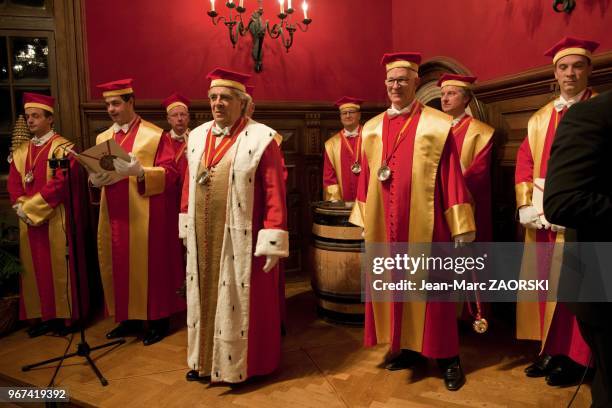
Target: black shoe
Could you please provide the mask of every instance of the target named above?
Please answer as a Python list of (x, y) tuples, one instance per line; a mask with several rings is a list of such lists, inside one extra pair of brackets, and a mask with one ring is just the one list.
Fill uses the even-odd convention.
[(525, 371), (526, 376), (534, 378), (547, 376), (557, 365), (557, 361), (551, 356), (547, 354), (544, 354), (539, 357), (539, 359), (529, 366), (525, 368), (524, 373)]
[(562, 358), (561, 363), (553, 369), (550, 372), (546, 377), (546, 383), (550, 386), (558, 386), (563, 387), (577, 385), (580, 381), (587, 367), (585, 367), (568, 358)]
[(123, 321), (117, 326), (106, 334), (106, 339), (112, 339), (124, 337), (132, 335), (136, 332), (136, 328), (134, 324), (130, 323), (127, 321)]
[(394, 371), (406, 369), (410, 368), (417, 364), (426, 359), (419, 353), (411, 350), (407, 350), (403, 349), (398, 356), (391, 359), (385, 363), (384, 368), (390, 371)]
[(459, 358), (458, 357), (450, 359), (439, 359), (438, 362), (443, 371), (444, 382), (446, 389), (450, 391), (454, 391), (458, 390), (465, 384), (466, 380), (465, 376), (462, 369)]
[(52, 320), (50, 321), (43, 321), (36, 324), (27, 330), (28, 335), (32, 338), (41, 336), (48, 333), (53, 331), (54, 329), (54, 325)]
[(209, 382), (211, 377), (209, 376), (200, 376), (198, 371), (196, 370), (190, 370), (186, 375), (186, 380), (188, 381), (192, 381)]
[(168, 332), (167, 330), (153, 329), (149, 329), (146, 333), (143, 339), (143, 343), (146, 347), (147, 346), (154, 344), (160, 341), (167, 336)]

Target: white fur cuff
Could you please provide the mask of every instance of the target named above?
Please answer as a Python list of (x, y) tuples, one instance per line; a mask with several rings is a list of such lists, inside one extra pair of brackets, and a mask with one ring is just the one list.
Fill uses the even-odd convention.
[(187, 238), (189, 229), (189, 225), (191, 221), (189, 218), (187, 213), (179, 213), (178, 226), (178, 234), (180, 239), (184, 239)]
[(256, 245), (255, 256), (265, 256), (272, 255), (282, 257), (288, 257), (289, 253), (289, 236), (287, 231), (276, 229), (261, 229), (258, 233), (257, 243)]

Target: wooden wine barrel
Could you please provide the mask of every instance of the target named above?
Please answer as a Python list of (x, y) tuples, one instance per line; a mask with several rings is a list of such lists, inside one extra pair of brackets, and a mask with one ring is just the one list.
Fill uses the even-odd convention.
[(312, 204), (313, 218), (311, 255), (312, 275), (312, 287), (318, 299), (318, 309), (319, 315), (328, 320), (339, 323), (355, 325), (362, 325), (364, 320), (364, 306), (361, 300), (361, 274), (360, 254), (363, 242), (362, 229), (353, 225), (348, 222), (352, 207), (352, 203), (340, 203), (318, 202)]

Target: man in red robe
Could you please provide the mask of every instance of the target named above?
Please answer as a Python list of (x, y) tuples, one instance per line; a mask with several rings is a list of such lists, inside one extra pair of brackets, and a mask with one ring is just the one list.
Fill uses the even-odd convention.
[(438, 81), (438, 85), (441, 89), (441, 98), (442, 110), (453, 117), (452, 124), (452, 131), (460, 159), (463, 175), (474, 204), (476, 227), (476, 241), (483, 242), (492, 242), (491, 189), (491, 174), (490, 170), (494, 128), (474, 118), (467, 113), (466, 109), (472, 98), (472, 87), (477, 77), (451, 74), (443, 74)]
[[(41, 319), (41, 322), (31, 327), (27, 333), (33, 338), (53, 330), (61, 334), (68, 332), (63, 320), (73, 321), (86, 314), (84, 310), (80, 311), (77, 305), (75, 252), (79, 251), (79, 271), (85, 271), (82, 267), (84, 259), (83, 248), (68, 237), (70, 252), (70, 269), (66, 263), (66, 231), (70, 231), (70, 225), (77, 216), (69, 211), (68, 181), (61, 170), (53, 171), (49, 168), (48, 159), (64, 157), (73, 144), (52, 130), (54, 118), (54, 97), (32, 93), (24, 93), (24, 107), (28, 128), (34, 136), (28, 143), (24, 143), (12, 152), (8, 182), (8, 190), (11, 202), (20, 220), (20, 256), (24, 271), (20, 277), (20, 319)], [(71, 175), (73, 192), (78, 194), (79, 167), (71, 160)], [(87, 281), (85, 276), (80, 276), (83, 306), (87, 305)], [(79, 200), (75, 199), (72, 208), (76, 213)]]
[(335, 106), (339, 108), (341, 121), (343, 129), (328, 139), (325, 143), (325, 148), (323, 168), (323, 188), (325, 201), (343, 201), (354, 202), (357, 191), (357, 182), (361, 169), (361, 130), (360, 121), (361, 117), (360, 108), (363, 100), (346, 96), (336, 101)]
[(191, 103), (189, 99), (182, 95), (175, 92), (164, 100), (162, 104), (167, 113), (167, 121), (171, 128), (170, 131), (164, 132), (164, 137), (169, 138), (175, 151), (175, 164), (178, 172), (177, 187), (177, 201), (180, 206), (180, 198), (184, 176), (187, 165), (187, 161), (185, 153), (189, 131), (190, 114), (189, 109)]
[[(516, 199), (520, 223), (525, 227), (525, 249), (522, 262), (522, 274), (538, 275), (540, 279), (556, 275), (553, 266), (559, 267), (562, 253), (561, 247), (564, 240), (564, 227), (551, 224), (544, 218), (541, 199), (535, 200), (534, 188), (543, 191), (551, 145), (554, 139), (557, 126), (569, 107), (595, 95), (588, 86), (588, 78), (591, 72), (591, 54), (599, 44), (595, 42), (566, 37), (545, 53), (553, 59), (554, 75), (560, 90), (559, 97), (545, 105), (530, 118), (528, 124), (528, 134), (519, 148), (516, 165), (515, 182)], [(524, 370), (528, 377), (546, 377), (547, 384), (554, 386), (570, 385), (578, 382), (589, 360), (589, 349), (581, 335), (575, 318), (563, 304), (552, 302), (518, 302), (517, 307), (517, 338), (542, 341), (540, 358)], [(557, 244), (552, 252), (541, 247), (536, 247), (536, 243)]]
[(148, 329), (143, 338), (143, 345), (151, 345), (163, 339), (168, 333), (168, 316), (184, 308), (184, 304), (177, 292), (183, 284), (184, 274), (180, 242), (171, 236), (172, 230), (168, 230), (166, 219), (176, 208), (175, 197), (167, 197), (167, 191), (175, 186), (178, 176), (175, 164), (175, 152), (169, 138), (163, 136), (160, 128), (140, 118), (134, 111), (134, 94), (131, 78), (107, 83), (97, 86), (102, 90), (108, 113), (114, 123), (109, 129), (98, 135), (96, 140), (98, 144), (113, 139), (130, 155), (130, 162), (117, 158), (113, 159), (114, 172), (90, 173), (90, 185), (101, 194), (98, 233), (98, 250), (100, 269), (107, 312), (114, 316), (119, 325), (107, 334), (108, 339), (134, 334), (140, 325), (138, 321), (149, 321)]
[[(473, 212), (468, 191), (461, 173), (460, 161), (451, 131), (451, 116), (425, 106), (415, 99), (415, 92), (419, 83), (418, 68), (421, 58), (419, 53), (384, 54), (382, 62), (386, 69), (386, 86), (391, 108), (367, 122), (362, 130), (363, 144), (362, 169), (358, 184), (356, 201), (350, 221), (363, 227), (366, 243), (421, 243), (450, 241), (467, 242), (474, 240), (475, 232)], [(458, 390), (466, 381), (459, 361), (459, 344), (456, 317), (456, 305), (452, 303), (414, 302), (372, 302), (366, 303), (365, 326), (365, 346), (371, 346), (381, 343), (390, 343), (390, 353), (400, 355), (388, 362), (387, 368), (393, 370), (411, 367), (423, 356), (437, 359), (443, 371), (445, 387), (450, 390)]]
[(208, 380), (214, 382), (239, 383), (252, 376), (268, 374), (278, 367), (280, 359), (279, 258), (288, 256), (289, 246), (286, 221), (285, 186), (277, 132), (245, 116), (249, 99), (244, 85), (250, 76), (222, 69), (216, 69), (207, 76), (211, 81), (209, 92), (213, 120), (192, 130), (188, 143), (188, 171), (184, 187), (179, 226), (180, 237), (187, 241), (188, 365), (187, 381)]

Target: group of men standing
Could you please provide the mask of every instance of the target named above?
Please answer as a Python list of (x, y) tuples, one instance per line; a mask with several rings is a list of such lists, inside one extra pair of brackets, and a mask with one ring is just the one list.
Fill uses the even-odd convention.
[[(106, 310), (120, 324), (106, 335), (111, 338), (134, 334), (143, 320), (149, 323), (142, 343), (149, 346), (168, 334), (168, 317), (186, 307), (178, 291), (186, 280), (189, 379), (236, 383), (252, 376), (271, 373), (280, 360), (281, 297), (278, 259), (288, 256), (288, 243), (284, 167), (277, 131), (250, 119), (253, 106), (247, 83), (249, 75), (216, 68), (209, 74), (210, 86), (208, 93), (213, 119), (189, 132), (189, 99), (175, 93), (164, 101), (171, 130), (167, 133), (136, 115), (134, 90), (130, 79), (100, 85), (113, 126), (97, 136), (97, 144), (113, 139), (129, 154), (130, 161), (112, 157), (112, 171), (89, 174), (90, 197), (99, 204), (98, 253)], [(323, 182), (325, 200), (355, 201), (350, 221), (364, 229), (365, 242), (487, 242), (492, 240), (490, 167), (494, 128), (466, 114), (476, 77), (446, 74), (439, 79), (443, 113), (416, 100), (420, 53), (395, 53), (382, 56), (390, 108), (360, 126), (360, 98), (345, 97), (336, 102), (344, 129), (325, 142)], [(45, 95), (26, 94), (24, 107), (33, 139), (13, 152), (8, 189), (21, 223), (21, 256), (26, 270), (22, 278), (22, 318), (43, 318), (30, 334), (38, 335), (64, 326), (47, 324), (79, 317), (64, 306), (71, 301), (62, 285), (75, 283), (54, 251), (63, 244), (62, 222), (72, 222), (62, 208), (67, 197), (64, 173), (50, 174), (45, 159), (63, 153), (70, 144), (52, 131), (53, 99)], [(532, 202), (533, 187), (542, 188), (555, 128), (569, 106), (596, 95), (586, 86), (596, 43), (567, 37), (549, 50), (561, 95), (530, 118), (527, 135), (517, 157), (516, 184), (518, 217), (526, 232), (526, 241), (560, 242), (564, 227), (548, 223)], [(424, 357), (435, 358), (443, 370), (444, 382), (448, 390), (457, 390), (466, 382), (460, 363), (455, 304), (435, 302), (367, 302), (366, 307), (364, 345), (390, 344), (386, 366), (390, 371), (411, 367)], [(580, 367), (588, 364), (589, 349), (576, 326), (574, 317), (560, 304), (519, 305), (517, 312), (517, 336), (542, 341), (542, 356), (525, 371), (528, 376), (545, 376), (549, 385), (565, 385), (576, 382)], [(536, 307), (526, 324), (522, 307)]]
[[(351, 222), (363, 227), (365, 242), (399, 242), (420, 243), (444, 241), (492, 241), (491, 195), (491, 158), (494, 128), (467, 115), (466, 109), (472, 98), (471, 90), (476, 77), (450, 74), (443, 74), (439, 80), (443, 113), (423, 105), (414, 98), (419, 83), (418, 68), (421, 58), (419, 53), (385, 54), (382, 62), (386, 69), (386, 86), (391, 108), (360, 126), (359, 122), (361, 99), (345, 96), (336, 103), (344, 128), (325, 143), (323, 179), (324, 199), (331, 201), (355, 201)], [(537, 210), (532, 199), (534, 188), (544, 188), (548, 158), (557, 127), (568, 107), (597, 95), (588, 86), (592, 55), (599, 43), (566, 37), (545, 53), (552, 59), (560, 95), (534, 114), (528, 125), (528, 134), (519, 150), (516, 166), (516, 190), (518, 219), (525, 228), (525, 242), (563, 242), (564, 227), (549, 223), (544, 216), (540, 202)], [(460, 365), (455, 306), (451, 303), (369, 302), (366, 306), (364, 342), (366, 346), (381, 343), (391, 344), (385, 368), (392, 370), (412, 367), (424, 357), (436, 358), (442, 369), (446, 388), (455, 391), (464, 384), (465, 378)], [(565, 386), (578, 383), (590, 361), (590, 349), (582, 336), (575, 318), (563, 304), (551, 302), (518, 302), (517, 307), (517, 338), (541, 341), (542, 346), (539, 358), (524, 370), (528, 377), (545, 377), (549, 386)], [(529, 257), (527, 246), (522, 268), (548, 276), (553, 263), (549, 256)], [(612, 385), (607, 377), (608, 391)]]

